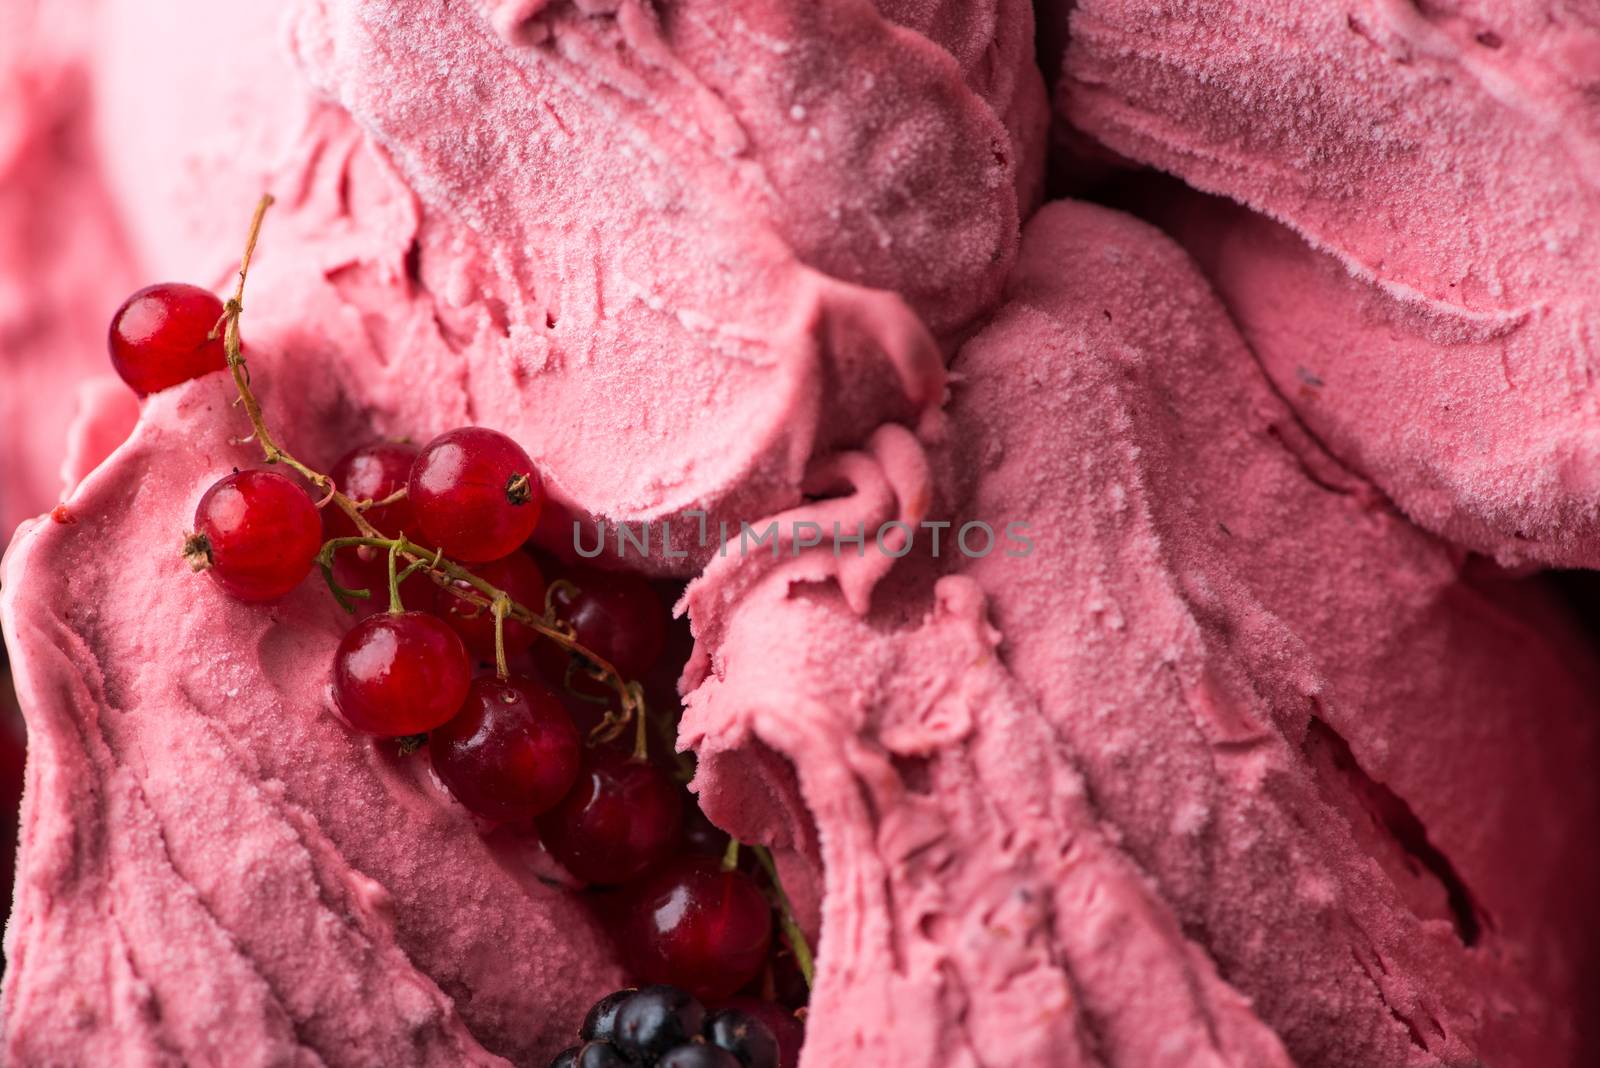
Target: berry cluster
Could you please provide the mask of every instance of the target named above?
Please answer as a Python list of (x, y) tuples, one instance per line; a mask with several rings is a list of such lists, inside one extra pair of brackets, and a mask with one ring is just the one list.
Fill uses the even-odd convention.
[(704, 1004), (685, 989), (657, 984), (640, 990), (624, 990), (605, 996), (590, 1009), (579, 1032), (580, 1043), (558, 1054), (549, 1068), (791, 1068), (797, 1058), (801, 1027), (798, 1020), (768, 1003), (739, 1004), (708, 1012)]
[[(254, 228), (235, 295), (226, 305), (194, 287), (166, 285), (142, 289), (116, 314), (111, 333), (115, 366), (137, 390), (160, 389), (216, 369), (229, 369), (269, 469), (234, 470), (204, 491), (183, 551), (191, 564), (237, 601), (270, 602), (289, 594), (319, 565), (331, 592), (358, 617), (334, 650), (331, 674), (335, 710), (351, 731), (399, 741), (403, 753), (426, 747), (438, 778), (473, 815), (533, 836), (570, 874), (593, 887), (612, 888), (618, 941), (639, 981), (677, 984), (675, 1013), (699, 1013), (669, 1051), (653, 1037), (599, 1035), (593, 1014), (573, 1064), (764, 1065), (759, 1038), (798, 1023), (768, 1002), (750, 1001), (745, 1011), (706, 1016), (700, 1002), (724, 1003), (766, 974), (765, 992), (774, 996), (776, 969), (795, 961), (809, 984), (809, 955), (765, 849), (746, 851), (711, 827), (681, 783), (650, 758), (642, 684), (664, 655), (668, 613), (650, 584), (640, 577), (564, 566), (535, 547), (545, 490), (530, 456), (509, 436), (478, 426), (450, 430), (421, 447), (387, 441), (360, 445), (323, 474), (296, 459), (271, 436), (244, 370), (237, 320)], [(627, 999), (639, 1014), (663, 1003), (663, 986)], [(768, 1009), (778, 1014), (771, 1028), (744, 1022)], [(774, 905), (784, 934), (774, 955)], [(631, 750), (621, 739), (633, 726)]]

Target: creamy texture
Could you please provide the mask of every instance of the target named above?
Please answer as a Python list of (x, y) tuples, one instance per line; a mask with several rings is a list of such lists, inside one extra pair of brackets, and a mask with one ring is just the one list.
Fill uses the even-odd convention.
[[(747, 566), (716, 563), (689, 594), (701, 647), (685, 732), (702, 752), (708, 812), (740, 832), (792, 841), (825, 866), (824, 965), (814, 999), (807, 1063), (845, 1064), (851, 1055), (906, 1064), (1578, 1064), (1586, 1047), (1570, 1005), (1591, 1003), (1595, 929), (1587, 916), (1600, 874), (1578, 813), (1597, 810), (1594, 663), (1560, 610), (1536, 586), (1463, 571), (1458, 553), (1414, 529), (1305, 437), (1182, 252), (1141, 224), (1102, 209), (1060, 203), (1032, 221), (1006, 305), (957, 358), (949, 427), (916, 477), (887, 489), (863, 477), (851, 509), (878, 522), (931, 495), (933, 514), (1032, 524), (1032, 556), (901, 564), (860, 618), (824, 583), (834, 558), (815, 551), (740, 589)], [(766, 789), (743, 758), (752, 738), (793, 759), (803, 803), (757, 821)], [(907, 469), (879, 439), (865, 470)]]
[[(1407, 451), (1353, 399), (1341, 424), (1284, 389), (1270, 311), (1348, 331), (1339, 288), (1279, 285), (1337, 262), (1242, 208), (1149, 209), (1196, 251), (1227, 306), (1176, 244), (1126, 215), (1070, 202), (1043, 208), (1044, 104), (1028, 4), (841, 0), (627, 2), (300, 0), (286, 9), (109, 1), (92, 7), (113, 32), (60, 46), (93, 91), (94, 172), (80, 193), (125, 227), (128, 259), (162, 275), (224, 281), (255, 189), (277, 194), (243, 319), (248, 355), (273, 426), (324, 469), (355, 440), (479, 422), (514, 433), (574, 510), (615, 520), (670, 519), (684, 557), (653, 564), (685, 576), (697, 647), (683, 681), (703, 807), (741, 837), (770, 843), (821, 958), (802, 1065), (1577, 1065), (1592, 1039), (1598, 865), (1584, 839), (1600, 807), (1594, 656), (1537, 580), (1513, 581), (1405, 520), (1385, 496), (1435, 530), (1512, 558), (1581, 558), (1576, 482), (1536, 478), (1514, 504), (1507, 481), (1580, 433), (1555, 401), (1523, 438), (1483, 399), (1475, 415), (1502, 465), (1449, 467), (1422, 443)], [(220, 472), (256, 461), (226, 380), (215, 375), (148, 399), (129, 438), (127, 398), (91, 383), (71, 433), (65, 510), (23, 527), (5, 558), (0, 608), (33, 741), (0, 1029), (6, 1063), (544, 1064), (621, 972), (600, 922), (528, 844), (470, 820), (417, 757), (350, 735), (330, 710), (326, 666), (346, 620), (314, 581), (270, 609), (231, 603), (183, 566), (177, 547), (199, 494)], [(906, 559), (821, 548), (721, 560), (691, 541), (691, 510), (733, 520), (1029, 523), (1031, 556), (929, 557), (922, 537)], [(1056, 104), (1131, 154), (1108, 91), (1122, 7), (1081, 3)], [(1460, 235), (1444, 212), (1395, 222), (1440, 242)], [(1580, 301), (1575, 272), (1539, 291), (1562, 309)], [(1263, 38), (1304, 62), (1291, 17)], [(1471, 231), (1517, 263), (1522, 234)], [(1371, 391), (1360, 402), (1400, 423), (1411, 409)], [(1511, 517), (1531, 517), (1515, 552), (1502, 544)], [(1479, 116), (1483, 139), (1508, 134), (1499, 113)], [(1146, 28), (1182, 34), (1176, 8)], [(62, 257), (64, 280), (85, 275), (83, 256)], [(1489, 156), (1461, 127), (1464, 161)]]
[(1081, 0), (1071, 16), (1072, 39), (1055, 102), (1065, 117), (1120, 152), (1172, 172), (1198, 188), (1228, 196), (1288, 225), (1302, 242), (1257, 221), (1226, 237), (1215, 280), (1263, 366), (1312, 429), (1338, 456), (1365, 472), (1419, 524), (1509, 562), (1600, 564), (1600, 406), (1595, 387), (1600, 304), (1593, 281), (1600, 262), (1593, 231), (1600, 214), (1600, 16), (1592, 4), (1551, 0), (1364, 0), (1351, 4), (1245, 0), (1154, 8), (1141, 0)]

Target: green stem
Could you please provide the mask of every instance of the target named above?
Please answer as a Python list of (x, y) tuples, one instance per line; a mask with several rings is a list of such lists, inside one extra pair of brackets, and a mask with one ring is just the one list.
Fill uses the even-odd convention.
[(775, 864), (769, 849), (763, 846), (753, 846), (753, 851), (759, 864), (767, 874), (770, 885), (770, 892), (779, 913), (780, 925), (795, 957), (795, 961), (809, 989), (814, 984), (814, 958), (808, 942), (794, 914), (791, 902), (782, 887)]
[(389, 610), (391, 614), (400, 614), (405, 610), (400, 594), (400, 581), (397, 575), (397, 562), (398, 550), (397, 546), (391, 546), (387, 553), (387, 570), (389, 589), (390, 605)]
[[(642, 685), (624, 678), (614, 666), (576, 641), (570, 629), (550, 615), (540, 614), (511, 600), (507, 594), (451, 560), (409, 541), (404, 535), (387, 539), (365, 518), (365, 507), (338, 490), (331, 477), (306, 465), (278, 444), (267, 425), (259, 402), (254, 394), (242, 351), (239, 322), (243, 311), (242, 300), (249, 267), (272, 196), (264, 194), (255, 210), (241, 261), (235, 293), (225, 304), (222, 325), (226, 363), (266, 464), (282, 463), (296, 471), (326, 494), (322, 504), (332, 503), (349, 517), (361, 536), (328, 540), (318, 558), (333, 595), (348, 609), (350, 597), (370, 597), (370, 593), (347, 590), (337, 584), (332, 575), (332, 553), (346, 545), (367, 545), (384, 549), (408, 561), (407, 574), (424, 567), (432, 581), (461, 599), (493, 611), (497, 600), (504, 604), (502, 612), (592, 664), (600, 677), (618, 693), (621, 715), (608, 714), (593, 736), (596, 742), (617, 739), (634, 717), (645, 718), (646, 710)], [(398, 602), (398, 585), (391, 562), (391, 609)]]
[(510, 677), (505, 649), (504, 632), (505, 619), (509, 604), (509, 598), (503, 593), (494, 597), (492, 605), (494, 628), (497, 677), (503, 681)]
[(741, 844), (738, 839), (731, 837), (722, 862), (723, 871), (731, 872), (737, 869)]

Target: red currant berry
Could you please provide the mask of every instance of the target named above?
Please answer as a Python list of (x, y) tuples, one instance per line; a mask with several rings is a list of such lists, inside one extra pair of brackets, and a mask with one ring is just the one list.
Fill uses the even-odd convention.
[[(688, 797), (684, 802), (683, 839), (685, 852), (708, 857), (722, 858), (728, 850), (730, 836), (711, 822), (692, 798)], [(750, 855), (748, 851), (740, 851), (741, 863)]]
[(614, 750), (592, 750), (587, 752), (576, 784), (555, 807), (539, 819), (538, 830), (547, 849), (572, 874), (592, 884), (616, 885), (630, 880), (674, 853), (680, 841), (683, 805), (675, 784), (657, 767)]
[[(339, 491), (355, 500), (382, 501), (405, 486), (417, 451), (412, 445), (381, 440), (356, 448), (340, 459), (329, 473)], [(382, 549), (345, 547), (334, 553), (335, 581), (349, 590), (367, 589), (372, 596), (359, 604), (369, 612), (388, 608), (387, 554)], [(370, 508), (363, 514), (381, 533), (393, 535), (415, 528), (409, 501), (404, 498), (392, 504)], [(323, 510), (324, 532), (327, 538), (357, 536), (360, 532), (341, 508), (330, 506)], [(419, 574), (405, 582), (402, 592), (406, 607), (432, 607), (433, 585)]]
[(466, 427), (446, 432), (424, 446), (410, 471), (408, 495), (422, 535), (429, 543), (461, 561), (476, 562), (496, 561), (522, 546), (536, 525), (544, 497), (540, 479), (525, 451), (508, 436), (486, 428)]
[[(543, 612), (546, 590), (545, 581), (539, 567), (526, 552), (517, 551), (501, 560), (478, 566), (473, 571), (478, 577), (507, 593), (511, 599), (537, 613)], [(484, 659), (492, 659), (495, 653), (493, 612), (488, 608), (459, 598), (443, 587), (435, 587), (436, 595), (435, 612), (454, 628), (470, 652)], [(503, 630), (505, 648), (508, 656), (514, 656), (526, 651), (538, 636), (538, 631), (507, 616)], [(459, 581), (456, 586), (465, 591), (473, 590), (469, 584)]]
[(435, 771), (458, 800), (473, 813), (493, 819), (510, 820), (534, 817), (553, 807), (572, 786), (579, 770), (581, 745), (575, 726), (560, 700), (541, 682), (521, 676), (503, 680), (485, 676), (474, 681), (457, 715), (430, 736), (430, 749)]
[(460, 709), (468, 693), (472, 670), (459, 638), (444, 622), (420, 612), (373, 615), (357, 623), (341, 640), (334, 660), (334, 690), (338, 712), (348, 725), (359, 732), (395, 738), (430, 731), (444, 723)]
[(125, 301), (112, 318), (107, 341), (113, 366), (122, 379), (142, 396), (227, 367), (222, 336), (208, 337), (223, 315), (223, 304), (214, 294), (200, 287), (179, 283), (162, 283), (138, 290)]
[(259, 470), (236, 471), (213, 484), (200, 499), (195, 512), (195, 531), (185, 544), (185, 555), (196, 569), (205, 570), (222, 590), (236, 599), (255, 602), (273, 601), (295, 588), (307, 575), (321, 546), (321, 519), (313, 502), (295, 481), (275, 472)]
[[(336, 463), (330, 473), (337, 489), (354, 500), (382, 501), (406, 487), (418, 450), (410, 444), (390, 441), (377, 441), (359, 447), (349, 452)], [(364, 514), (367, 521), (385, 535), (392, 536), (414, 528), (413, 510), (407, 497), (392, 503), (368, 508)], [(355, 536), (359, 533), (353, 522), (341, 509), (331, 507), (325, 510), (329, 537)]]
[(577, 521), (571, 511), (553, 497), (547, 496), (530, 539), (535, 546), (568, 566), (582, 562), (574, 547), (574, 525)]
[[(645, 675), (661, 655), (665, 644), (667, 610), (648, 582), (637, 575), (586, 569), (563, 576), (571, 586), (558, 586), (551, 600), (558, 617), (574, 627), (577, 642), (612, 664), (626, 678), (636, 679)], [(565, 655), (546, 658), (552, 669), (558, 660), (564, 675)]]
[(752, 878), (740, 871), (725, 871), (716, 860), (689, 855), (669, 865), (639, 883), (630, 900), (619, 941), (626, 948), (635, 971), (644, 982), (673, 983), (708, 1001), (724, 1000), (757, 975), (766, 958), (772, 939), (772, 915), (767, 901)]

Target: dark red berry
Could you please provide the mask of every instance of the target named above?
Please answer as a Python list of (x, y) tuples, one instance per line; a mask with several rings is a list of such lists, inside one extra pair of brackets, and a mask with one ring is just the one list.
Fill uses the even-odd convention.
[(577, 642), (609, 662), (626, 678), (637, 679), (646, 674), (663, 652), (668, 611), (647, 581), (636, 575), (583, 568), (562, 576), (568, 585), (559, 585), (550, 599), (558, 617), (575, 628)]
[(617, 1013), (621, 1005), (636, 992), (636, 988), (626, 988), (607, 995), (594, 1004), (588, 1012), (580, 1028), (579, 1037), (585, 1041), (602, 1040), (610, 1040), (614, 1034)]
[(223, 315), (223, 304), (212, 292), (182, 283), (162, 283), (138, 290), (125, 301), (112, 318), (107, 341), (113, 368), (141, 397), (226, 367), (226, 359), (222, 336), (208, 337)]
[(764, 1024), (776, 1041), (779, 1055), (778, 1068), (796, 1068), (804, 1038), (804, 1025), (793, 1012), (771, 1001), (740, 997), (732, 999), (726, 1004), (726, 1008), (740, 1011)]
[[(391, 441), (377, 441), (359, 447), (347, 453), (337, 462), (329, 473), (339, 491), (358, 502), (385, 500), (406, 486), (418, 451), (413, 445)], [(389, 504), (370, 507), (363, 513), (366, 520), (385, 535), (393, 536), (403, 532), (415, 532), (414, 514), (408, 496)], [(330, 507), (325, 510), (329, 537), (355, 536), (359, 533), (352, 520), (340, 508)]]
[(430, 749), (435, 770), (457, 799), (472, 812), (494, 819), (509, 820), (534, 817), (550, 809), (571, 787), (579, 770), (581, 742), (571, 719), (558, 697), (541, 682), (520, 676), (503, 681), (486, 676), (474, 681), (458, 714), (430, 736)]
[(446, 722), (461, 708), (471, 681), (471, 666), (457, 635), (438, 618), (418, 612), (372, 615), (358, 623), (344, 636), (334, 657), (334, 690), (338, 712), (354, 730), (379, 736), (396, 737), (427, 732)]
[(691, 1040), (700, 1034), (706, 1014), (703, 1004), (689, 992), (681, 987), (658, 984), (641, 989), (621, 1005), (617, 1012), (614, 1042), (622, 1051), (636, 1059), (649, 1063), (673, 1048)]
[(525, 451), (506, 435), (486, 428), (466, 427), (446, 432), (424, 446), (413, 465), (408, 482), (408, 495), (424, 541), (461, 561), (478, 562), (497, 560), (520, 548), (535, 528), (544, 498), (541, 480)]
[(578, 1062), (577, 1058), (581, 1047), (574, 1046), (561, 1051), (550, 1063), (549, 1068), (576, 1068)]
[[(726, 854), (730, 841), (730, 836), (711, 822), (685, 790), (684, 800), (683, 841), (686, 852), (708, 857), (721, 858)], [(740, 860), (744, 861), (748, 851), (741, 851)]]
[[(405, 487), (416, 452), (415, 446), (398, 442), (378, 441), (354, 449), (339, 460), (330, 473), (338, 490), (355, 500), (383, 500)], [(334, 554), (334, 578), (341, 586), (353, 590), (367, 589), (371, 596), (360, 603), (367, 611), (388, 609), (387, 553), (377, 548), (345, 547)], [(367, 509), (364, 517), (383, 534), (392, 535), (414, 530), (415, 524), (407, 497), (391, 504)], [(341, 508), (330, 506), (323, 509), (324, 533), (326, 538), (355, 536), (361, 532)], [(408, 608), (432, 607), (434, 586), (419, 574), (405, 581), (402, 595)]]
[(740, 1068), (740, 1062), (733, 1054), (716, 1046), (697, 1043), (690, 1043), (671, 1050), (655, 1062), (657, 1068)]
[(249, 470), (235, 472), (214, 483), (201, 498), (195, 512), (195, 532), (186, 544), (185, 553), (195, 567), (205, 569), (224, 592), (239, 600), (258, 602), (275, 600), (295, 588), (307, 575), (321, 546), (321, 519), (311, 498), (292, 480), (273, 471)]
[(573, 875), (592, 884), (613, 885), (628, 881), (675, 853), (680, 839), (683, 806), (677, 787), (662, 770), (617, 750), (588, 750), (575, 786), (538, 823), (540, 837), (551, 854)]
[[(387, 551), (376, 547), (344, 548), (334, 554), (333, 567), (335, 581), (345, 589), (353, 591), (367, 590), (369, 597), (353, 601), (358, 617), (389, 610)], [(417, 572), (401, 581), (400, 590), (403, 609), (415, 611), (431, 611), (435, 603), (434, 591), (437, 587), (424, 574)], [(403, 570), (408, 564), (403, 557), (397, 560), (397, 570)]]
[(627, 950), (636, 973), (647, 982), (674, 982), (707, 1001), (723, 1000), (744, 986), (761, 969), (771, 944), (772, 920), (769, 905), (753, 878), (740, 871), (726, 871), (712, 858), (686, 856), (645, 877), (632, 893), (620, 942)]
[[(581, 562), (581, 557), (577, 554), (574, 541), (574, 525), (577, 520), (567, 507), (552, 497), (547, 496), (534, 531), (530, 536), (531, 543), (563, 563), (570, 565)], [(592, 523), (587, 529), (590, 539), (594, 537)]]
[(722, 1009), (711, 1013), (704, 1026), (704, 1033), (708, 1042), (733, 1054), (744, 1068), (779, 1068), (780, 1056), (777, 1038), (762, 1020), (738, 1009)]
[(790, 947), (781, 940), (775, 942), (773, 953), (768, 964), (766, 974), (758, 978), (751, 986), (756, 988), (747, 992), (767, 998), (792, 1011), (806, 1005), (809, 1001), (810, 991), (809, 986)]
[[(491, 585), (506, 592), (512, 600), (537, 613), (543, 613), (546, 587), (540, 568), (526, 552), (516, 551), (503, 559), (476, 566), (472, 572)], [(442, 587), (435, 586), (435, 611), (454, 628), (471, 653), (487, 660), (495, 657), (494, 618), (491, 609), (461, 599)], [(508, 617), (503, 629), (506, 654), (513, 657), (527, 650), (538, 636), (538, 631)], [(468, 583), (457, 582), (456, 587), (468, 592), (473, 589)]]

